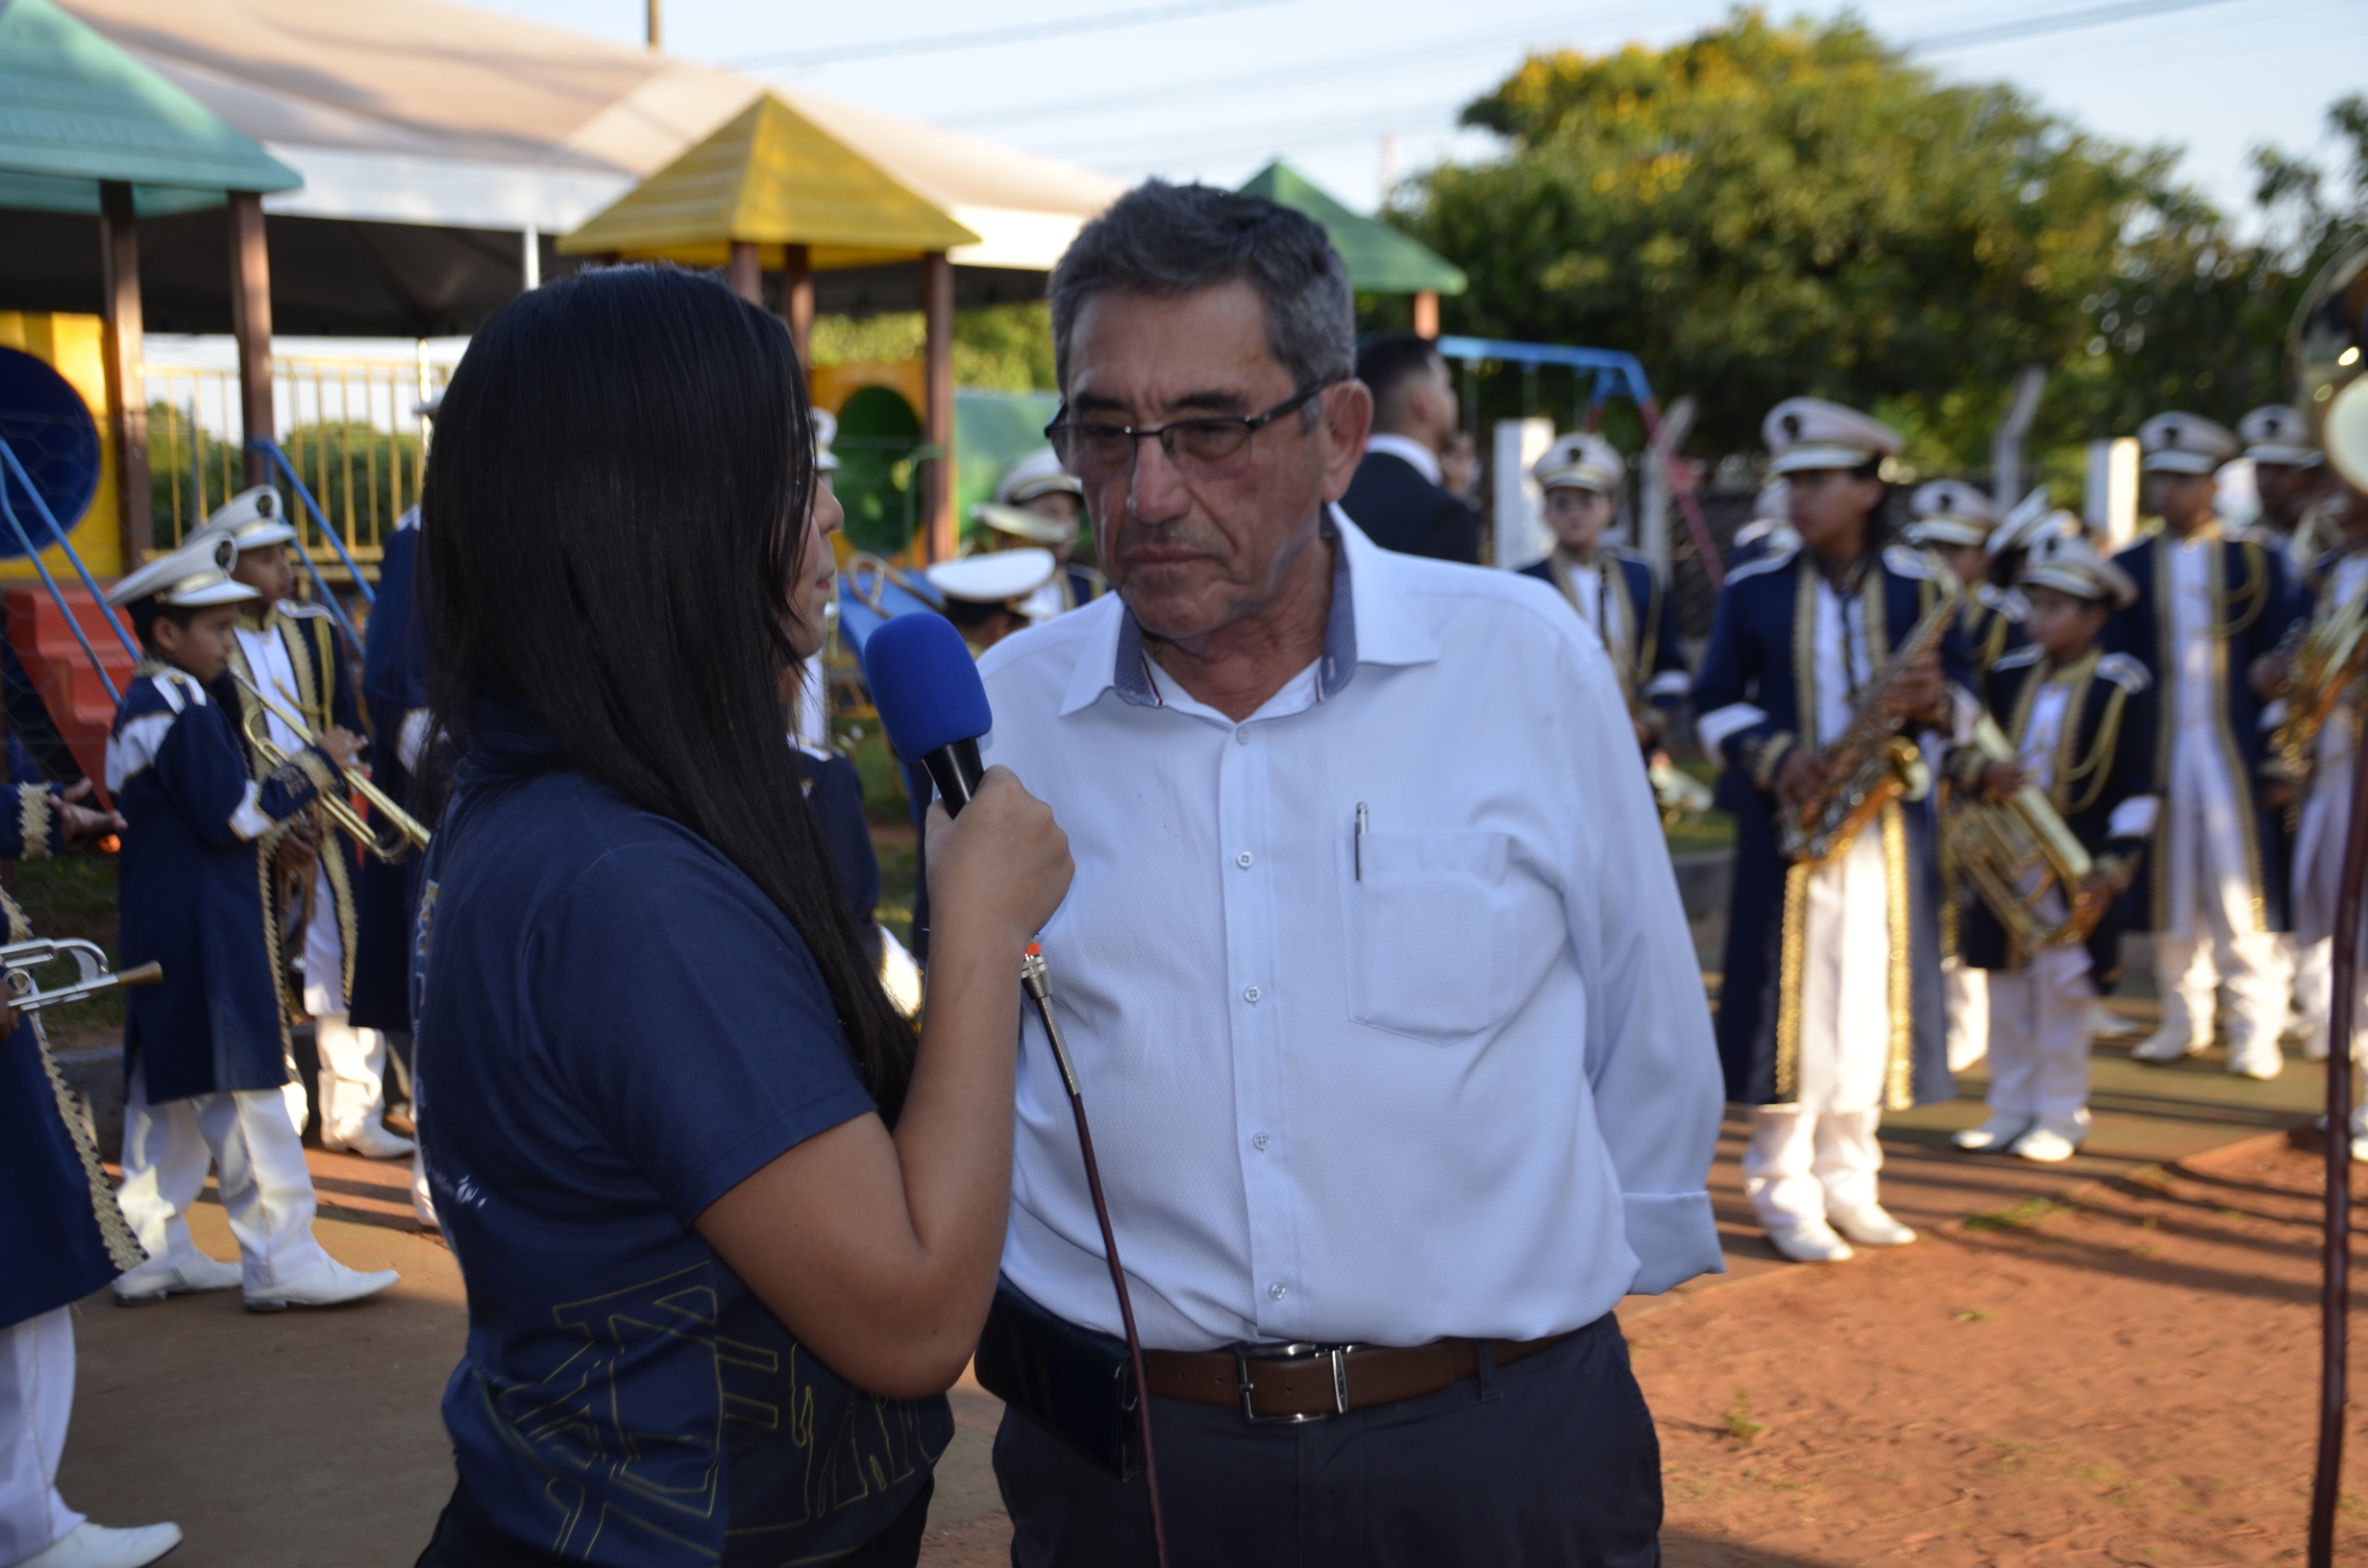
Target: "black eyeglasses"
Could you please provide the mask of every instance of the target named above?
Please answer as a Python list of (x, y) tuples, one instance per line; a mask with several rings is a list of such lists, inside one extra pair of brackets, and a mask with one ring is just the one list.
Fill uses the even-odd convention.
[(1138, 429), (1119, 424), (1056, 420), (1043, 430), (1065, 470), (1084, 483), (1109, 482), (1125, 477), (1132, 468), (1140, 440), (1157, 437), (1170, 462), (1188, 478), (1205, 479), (1236, 477), (1246, 469), (1257, 430), (1308, 403), (1338, 382), (1325, 380), (1257, 415), (1186, 419), (1154, 429)]

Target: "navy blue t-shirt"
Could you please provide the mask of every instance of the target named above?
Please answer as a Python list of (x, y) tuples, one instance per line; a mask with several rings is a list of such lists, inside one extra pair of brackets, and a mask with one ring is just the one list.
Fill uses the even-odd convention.
[(872, 1538), (914, 1501), (952, 1434), (947, 1400), (886, 1400), (849, 1385), (802, 1346), (692, 1228), (717, 1197), (802, 1139), (872, 1111), (817, 967), (790, 923), (745, 874), (704, 841), (572, 772), (551, 772), (493, 790), (483, 784), (486, 756), (534, 747), (538, 736), (481, 730), (431, 854), (420, 935), (424, 963), (416, 1036), (428, 1162), (438, 1213), (467, 1283), (470, 1335), (442, 1407), (465, 1484), (506, 1534), (558, 1556), (624, 1568), (709, 1562), (773, 1564), (845, 1552)]

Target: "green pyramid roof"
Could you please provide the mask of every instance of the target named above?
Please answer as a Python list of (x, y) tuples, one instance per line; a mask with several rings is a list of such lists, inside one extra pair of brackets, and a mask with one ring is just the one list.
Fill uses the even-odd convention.
[(1243, 193), (1270, 200), (1306, 214), (1323, 227), (1347, 266), (1353, 288), (1362, 293), (1409, 294), (1431, 290), (1443, 294), (1462, 294), (1469, 286), (1465, 273), (1401, 232), (1349, 210), (1329, 194), (1279, 159), (1269, 164), (1241, 187)]
[(226, 190), (269, 192), (299, 188), (303, 179), (184, 91), (47, 0), (0, 0), (0, 207), (97, 212), (99, 181), (132, 183), (137, 211), (160, 212), (215, 204)]
[(654, 175), (558, 243), (561, 252), (667, 258), (690, 264), (720, 264), (735, 240), (771, 248), (800, 243), (811, 248), (810, 265), (820, 270), (873, 264), (976, 243), (979, 237), (807, 120), (779, 98), (768, 92), (703, 141)]

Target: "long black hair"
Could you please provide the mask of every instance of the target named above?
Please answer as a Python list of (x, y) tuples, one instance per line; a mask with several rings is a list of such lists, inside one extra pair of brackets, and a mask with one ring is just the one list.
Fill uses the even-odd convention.
[(812, 570), (802, 558), (816, 478), (806, 385), (784, 326), (714, 281), (665, 266), (592, 270), (517, 297), (476, 334), (440, 407), (422, 496), (425, 619), (432, 646), (431, 705), (452, 747), (468, 756), (472, 723), (489, 702), (539, 721), (557, 742), (556, 765), (583, 772), (634, 805), (685, 825), (738, 865), (793, 923), (821, 969), (868, 1090), (892, 1123), (909, 1079), (914, 1039), (878, 986), (804, 794), (787, 735), (777, 677), (793, 665), (791, 585)]

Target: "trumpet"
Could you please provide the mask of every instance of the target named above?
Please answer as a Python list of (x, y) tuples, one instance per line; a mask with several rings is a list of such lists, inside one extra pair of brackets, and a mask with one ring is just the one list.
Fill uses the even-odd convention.
[[(6, 973), (6, 991), (0, 999), (20, 1015), (85, 999), (115, 987), (130, 987), (160, 983), (162, 967), (153, 961), (123, 971), (111, 971), (105, 951), (93, 943), (78, 939), (33, 940), (0, 945), (0, 973)], [(71, 958), (77, 966), (77, 978), (65, 984), (43, 989), (34, 980), (32, 971), (60, 958)]]
[[(388, 823), (388, 831), (378, 830), (345, 796), (324, 790), (317, 802), (333, 823), (377, 859), (391, 864), (399, 862), (413, 848), (426, 849), (431, 843), (431, 832), (372, 783), (360, 770), (349, 767), (341, 771), (347, 786), (367, 803), (372, 814)], [(261, 690), (253, 681), (234, 671), (234, 677), (261, 706), (247, 708), (243, 721), (246, 737), (274, 768), (287, 763), (289, 755), (272, 740), (266, 716), (275, 717), (309, 746), (315, 738), (298, 714)]]

